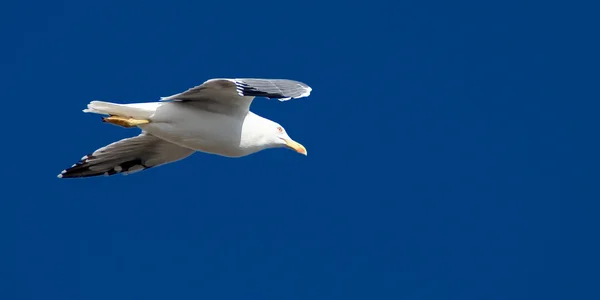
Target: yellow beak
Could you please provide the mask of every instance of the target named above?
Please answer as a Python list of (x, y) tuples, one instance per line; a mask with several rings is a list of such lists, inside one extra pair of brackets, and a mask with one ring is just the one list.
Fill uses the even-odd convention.
[(307, 151), (305, 147), (299, 143), (296, 142), (290, 139), (285, 139), (285, 141), (288, 147), (296, 151), (297, 152), (306, 156), (307, 155)]

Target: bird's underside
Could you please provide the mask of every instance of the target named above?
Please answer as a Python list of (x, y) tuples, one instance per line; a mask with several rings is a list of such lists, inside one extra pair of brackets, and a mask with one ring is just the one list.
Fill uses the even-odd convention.
[[(60, 178), (89, 177), (103, 175), (128, 174), (180, 160), (187, 157), (197, 151), (168, 141), (143, 130), (140, 135), (114, 142), (87, 155), (71, 167), (64, 170), (57, 176)], [(297, 81), (280, 79), (211, 79), (198, 86), (181, 93), (166, 97), (162, 97), (160, 101), (193, 101), (198, 107), (202, 107), (211, 112), (226, 115), (233, 115), (246, 114), (252, 101), (255, 96), (274, 98), (282, 101), (309, 96), (312, 89), (305, 84)], [(84, 112), (103, 114), (109, 116), (102, 118), (103, 122), (127, 128), (152, 126), (152, 118), (161, 103), (116, 104), (107, 102), (93, 101)]]

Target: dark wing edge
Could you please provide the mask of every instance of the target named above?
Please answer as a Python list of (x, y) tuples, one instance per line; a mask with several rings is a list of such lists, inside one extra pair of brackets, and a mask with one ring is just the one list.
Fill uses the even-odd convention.
[(305, 97), (309, 96), (312, 90), (307, 84), (297, 81), (285, 79), (265, 79), (243, 78), (233, 79), (236, 86), (237, 91), (240, 96), (264, 97), (283, 101)]

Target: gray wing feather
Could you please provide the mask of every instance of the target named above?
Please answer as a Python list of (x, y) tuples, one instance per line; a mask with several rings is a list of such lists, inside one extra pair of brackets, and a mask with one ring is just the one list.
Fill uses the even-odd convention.
[(312, 89), (307, 85), (301, 82), (292, 80), (282, 79), (235, 79), (238, 93), (244, 96), (258, 96), (278, 99), (282, 101), (309, 96)]
[(166, 97), (161, 97), (161, 101), (173, 100), (178, 101), (217, 101), (234, 97), (239, 97), (236, 91), (236, 85), (234, 81), (229, 79), (211, 79), (202, 84), (189, 89), (181, 93), (180, 93)]
[(62, 178), (88, 177), (101, 175), (128, 174), (176, 161), (185, 158), (196, 151), (184, 148), (143, 132), (135, 137), (123, 139), (98, 149), (92, 153), (85, 156), (77, 163), (71, 167), (61, 172), (57, 177)]
[(274, 98), (282, 101), (309, 96), (312, 89), (304, 83), (298, 81), (283, 79), (262, 79), (248, 78), (232, 79), (218, 78), (208, 80), (200, 85), (189, 89), (181, 93), (161, 98), (161, 101), (173, 100), (174, 101), (199, 101), (209, 103), (214, 110), (214, 104), (217, 104), (228, 107), (229, 110), (239, 108), (247, 112), (254, 97), (259, 97)]

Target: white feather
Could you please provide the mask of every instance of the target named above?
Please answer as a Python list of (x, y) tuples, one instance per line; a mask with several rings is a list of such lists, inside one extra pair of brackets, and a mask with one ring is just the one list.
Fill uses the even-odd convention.
[(149, 119), (156, 112), (157, 108), (164, 104), (159, 102), (142, 103), (124, 104), (119, 104), (101, 101), (93, 101), (88, 104), (87, 108), (82, 111), (86, 113), (91, 113), (129, 117), (139, 119)]

